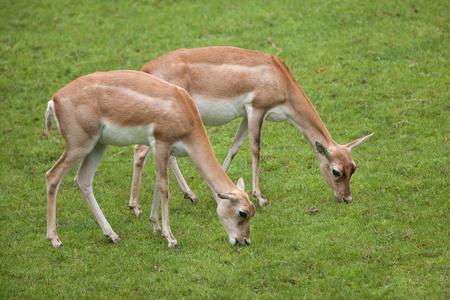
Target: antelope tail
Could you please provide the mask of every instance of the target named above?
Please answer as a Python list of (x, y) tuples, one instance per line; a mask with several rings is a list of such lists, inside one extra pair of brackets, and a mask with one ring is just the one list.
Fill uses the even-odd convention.
[(50, 136), (50, 131), (52, 128), (52, 114), (54, 110), (54, 103), (52, 99), (48, 102), (48, 104), (47, 109), (45, 114), (46, 130), (47, 136)]

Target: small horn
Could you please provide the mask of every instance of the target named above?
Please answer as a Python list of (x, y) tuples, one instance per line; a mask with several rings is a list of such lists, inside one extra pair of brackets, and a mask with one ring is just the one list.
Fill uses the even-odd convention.
[(374, 134), (375, 133), (372, 133), (364, 137), (358, 139), (352, 142), (345, 145), (346, 146), (351, 150), (356, 147), (363, 143), (364, 141)]

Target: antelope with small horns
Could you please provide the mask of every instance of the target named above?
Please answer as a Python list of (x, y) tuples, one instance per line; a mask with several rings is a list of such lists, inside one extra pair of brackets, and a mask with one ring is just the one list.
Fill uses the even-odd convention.
[(47, 184), (47, 238), (56, 247), (63, 246), (56, 232), (56, 198), (60, 184), (69, 171), (81, 162), (81, 165), (75, 177), (75, 181), (103, 231), (112, 241), (117, 242), (120, 238), (112, 229), (102, 212), (94, 196), (92, 187), (93, 177), (108, 145), (123, 146), (138, 144), (146, 145), (152, 150), (156, 172), (155, 200), (152, 208), (151, 219), (155, 231), (161, 230), (158, 213), (160, 199), (162, 207), (162, 234), (168, 241), (170, 247), (177, 247), (177, 241), (171, 232), (169, 221), (168, 202), (169, 198), (168, 183), (168, 165), (171, 156), (188, 156), (211, 190), (217, 203), (217, 211), (219, 219), (226, 231), (232, 244), (250, 244), (250, 220), (256, 210), (244, 190), (244, 184), (241, 178), (236, 186), (226, 174), (215, 157), (195, 103), (187, 92), (182, 88), (168, 83), (144, 72), (132, 71), (114, 71), (102, 73), (98, 72), (78, 78), (57, 92), (49, 101), (46, 113), (46, 126), (48, 134), (51, 127), (51, 117), (53, 113), (66, 144), (65, 151), (56, 163), (46, 174)]
[[(320, 165), (320, 170), (325, 180), (332, 189), (337, 201), (349, 203), (352, 199), (349, 180), (357, 167), (350, 154), (351, 150), (365, 141), (371, 134), (344, 145), (335, 143), (314, 107), (297, 82), (287, 66), (281, 59), (269, 54), (231, 47), (207, 47), (194, 49), (181, 49), (167, 54), (145, 64), (141, 71), (154, 75), (187, 90), (197, 104), (204, 126), (220, 126), (228, 123), (237, 118), (242, 118), (228, 154), (222, 166), (225, 172), (248, 135), (249, 136), (251, 151), (253, 174), (253, 196), (257, 198), (261, 207), (269, 203), (260, 190), (259, 169), (262, 124), (264, 120), (279, 122), (288, 120), (303, 133), (315, 152)], [(134, 210), (138, 217), (142, 214), (138, 200), (140, 180), (146, 157), (152, 148), (138, 144), (135, 148), (134, 171), (129, 207)], [(185, 196), (195, 202), (199, 199), (187, 185), (174, 159), (172, 159), (170, 166)]]

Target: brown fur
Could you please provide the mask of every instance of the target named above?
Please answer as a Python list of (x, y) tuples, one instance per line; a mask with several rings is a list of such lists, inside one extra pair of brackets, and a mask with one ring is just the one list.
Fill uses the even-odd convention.
[[(92, 182), (95, 171), (107, 146), (102, 138), (106, 134), (105, 130), (112, 130), (114, 134), (105, 140), (118, 144), (123, 141), (123, 137), (116, 135), (118, 128), (137, 134), (129, 136), (140, 140), (154, 138), (154, 157), (163, 214), (162, 234), (168, 239), (170, 247), (176, 247), (176, 240), (170, 231), (168, 211), (168, 167), (170, 152), (176, 142), (180, 142), (187, 148), (189, 156), (197, 169), (214, 192), (223, 192), (237, 199), (232, 205), (226, 201), (218, 202), (219, 208), (224, 205), (230, 205), (234, 208), (233, 215), (221, 214), (218, 218), (237, 218), (238, 210), (250, 210), (253, 205), (244, 191), (236, 187), (222, 169), (215, 157), (204, 128), (197, 108), (191, 97), (185, 90), (146, 73), (134, 71), (114, 71), (103, 73), (95, 73), (78, 78), (61, 89), (52, 97), (54, 112), (62, 135), (66, 142), (66, 150), (59, 160), (47, 174), (48, 203), (47, 238), (56, 246), (62, 245), (56, 234), (55, 214), (57, 189), (65, 175), (82, 160), (81, 166), (75, 178), (76, 182), (105, 234), (116, 242), (119, 237), (114, 233), (97, 204), (92, 191)], [(240, 229), (233, 231), (237, 242), (244, 243), (249, 240), (247, 227), (254, 210), (244, 227), (236, 221), (226, 223)], [(47, 133), (51, 126), (51, 106), (46, 111)], [(150, 124), (154, 125), (152, 133), (143, 132), (138, 129)], [(159, 220), (155, 219), (154, 224), (155, 228), (159, 228)], [(136, 144), (138, 140), (126, 140), (127, 143)]]
[[(259, 187), (259, 150), (262, 123), (270, 110), (276, 107), (283, 106), (288, 110), (288, 118), (305, 136), (315, 151), (320, 162), (322, 173), (326, 181), (332, 188), (339, 201), (351, 201), (350, 184), (348, 171), (354, 163), (350, 156), (351, 146), (337, 144), (332, 138), (313, 105), (298, 84), (286, 64), (280, 59), (268, 54), (231, 47), (208, 47), (195, 49), (181, 49), (167, 54), (147, 63), (141, 70), (154, 75), (186, 89), (193, 97), (206, 98), (211, 102), (218, 101), (231, 101), (237, 97), (251, 93), (253, 97), (251, 101), (252, 115), (248, 122), (248, 130), (251, 147), (253, 172), (253, 195), (259, 199), (260, 205), (268, 204)], [(332, 159), (328, 159), (319, 154), (314, 145), (316, 140), (329, 149)], [(335, 163), (347, 176), (346, 180), (341, 179), (337, 180), (331, 173), (331, 168)], [(230, 151), (224, 166), (229, 163), (236, 153)], [(137, 195), (133, 194), (129, 202), (137, 205)], [(234, 139), (232, 147), (239, 145), (242, 139)], [(362, 143), (368, 136), (354, 141), (355, 145)], [(237, 131), (241, 137), (245, 131), (243, 126), (242, 132)], [(135, 168), (135, 174), (142, 170)], [(248, 120), (244, 118), (240, 126)], [(140, 156), (141, 161), (146, 156)]]

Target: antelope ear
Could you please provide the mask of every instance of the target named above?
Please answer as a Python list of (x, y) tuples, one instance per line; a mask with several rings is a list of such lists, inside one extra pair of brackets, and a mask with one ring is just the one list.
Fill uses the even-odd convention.
[(327, 158), (331, 158), (332, 155), (331, 154), (327, 148), (322, 144), (320, 142), (316, 141), (315, 144), (316, 151), (320, 154), (326, 156)]
[(232, 194), (218, 193), (217, 196), (221, 199), (227, 199), (233, 202), (237, 200), (237, 198), (233, 195)]
[(241, 178), (243, 177), (239, 178), (239, 181), (238, 179), (236, 186), (237, 184), (237, 187), (243, 190), (245, 190), (245, 183), (243, 178)]
[(351, 150), (356, 147), (363, 143), (364, 141), (374, 134), (375, 133), (372, 133), (364, 137), (358, 139), (352, 142), (345, 145), (346, 146)]

